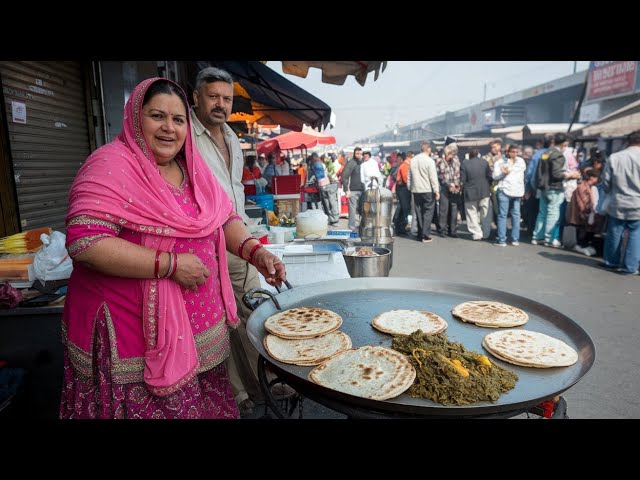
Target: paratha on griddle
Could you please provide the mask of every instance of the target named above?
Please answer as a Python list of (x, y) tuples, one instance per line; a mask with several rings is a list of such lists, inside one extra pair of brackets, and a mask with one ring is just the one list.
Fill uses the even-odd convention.
[(268, 318), (265, 322), (264, 326), (268, 332), (281, 338), (298, 339), (310, 338), (326, 334), (338, 329), (342, 323), (342, 317), (336, 313), (332, 311), (324, 309), (311, 307), (296, 307), (278, 313)]
[(489, 334), (484, 337), (482, 344), (485, 349), (498, 358), (517, 365), (540, 368), (548, 368), (566, 366), (576, 363), (578, 359), (578, 353), (563, 341), (539, 332), (524, 330), (508, 330), (500, 331)]
[(343, 332), (339, 331), (335, 331), (324, 335), (307, 339), (286, 339), (278, 337), (274, 335), (267, 335), (263, 341), (265, 348), (271, 357), (281, 362), (291, 364), (306, 366), (318, 365), (339, 353), (352, 347), (352, 343), (350, 337)]
[(372, 320), (372, 326), (378, 330), (387, 333), (395, 335), (409, 335), (415, 331), (419, 330), (428, 335), (434, 335), (443, 332), (448, 326), (447, 322), (435, 313), (424, 311), (399, 309), (401, 310), (392, 310), (381, 313)]
[(519, 308), (499, 302), (482, 300), (480, 301), (469, 301), (456, 305), (452, 310), (452, 315), (460, 319), (465, 322), (474, 323), (479, 326), (493, 328), (521, 326), (528, 321), (528, 314)]
[(384, 400), (398, 396), (410, 387), (415, 379), (416, 373), (414, 368), (404, 355), (388, 348), (377, 346), (365, 346), (348, 350), (337, 355), (318, 366), (309, 373), (309, 379), (318, 384), (331, 389), (353, 395), (376, 400)]

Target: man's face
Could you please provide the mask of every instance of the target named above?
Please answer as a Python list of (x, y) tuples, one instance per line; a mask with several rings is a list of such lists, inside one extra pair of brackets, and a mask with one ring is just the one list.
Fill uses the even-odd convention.
[(193, 95), (195, 106), (195, 113), (199, 120), (207, 127), (211, 127), (220, 126), (226, 122), (231, 113), (233, 102), (233, 85), (222, 81), (207, 83), (203, 84), (199, 90), (194, 91)]
[(363, 157), (363, 152), (361, 151), (358, 151), (354, 152), (354, 154), (355, 159), (359, 162), (362, 161)]
[(259, 165), (262, 166), (266, 165), (266, 157), (261, 156), (258, 160)]
[(498, 143), (491, 145), (491, 152), (493, 155), (497, 155), (500, 154), (502, 145)]

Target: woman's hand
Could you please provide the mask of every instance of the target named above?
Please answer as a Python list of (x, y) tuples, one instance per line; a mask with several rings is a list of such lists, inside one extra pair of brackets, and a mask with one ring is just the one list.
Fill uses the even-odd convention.
[(280, 287), (286, 279), (286, 271), (284, 263), (280, 259), (265, 248), (260, 248), (254, 253), (253, 260), (253, 264), (256, 268), (265, 278), (268, 284)]
[(189, 253), (185, 253), (181, 254), (177, 254), (177, 270), (171, 278), (183, 287), (187, 289), (191, 289), (197, 291), (199, 285), (203, 285), (210, 274), (210, 271), (196, 255)]

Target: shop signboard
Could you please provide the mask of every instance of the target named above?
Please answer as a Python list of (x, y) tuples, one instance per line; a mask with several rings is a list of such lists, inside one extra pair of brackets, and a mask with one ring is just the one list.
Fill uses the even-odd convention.
[(587, 92), (585, 102), (599, 101), (610, 98), (632, 94), (636, 89), (636, 81), (638, 65), (638, 61), (592, 61), (589, 68)]

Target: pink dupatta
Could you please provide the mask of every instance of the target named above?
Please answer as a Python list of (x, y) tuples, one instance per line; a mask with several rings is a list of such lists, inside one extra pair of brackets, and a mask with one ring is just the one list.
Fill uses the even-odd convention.
[[(79, 170), (70, 191), (68, 219), (86, 214), (142, 233), (142, 246), (156, 250), (171, 251), (177, 238), (197, 238), (206, 236), (219, 229), (232, 211), (232, 202), (206, 164), (192, 141), (189, 112), (185, 115), (189, 123), (183, 151), (187, 165), (187, 171), (200, 212), (197, 218), (190, 218), (183, 213), (161, 175), (155, 160), (144, 138), (141, 127), (141, 110), (145, 93), (150, 86), (161, 78), (143, 80), (132, 92), (125, 107), (122, 133), (112, 142), (96, 150)], [(151, 393), (162, 396), (172, 394), (193, 377), (199, 365), (195, 342), (179, 285), (171, 279), (141, 279), (144, 296), (142, 317), (145, 345), (145, 362), (144, 379)], [(221, 230), (216, 245), (223, 301), (225, 307), (227, 325), (236, 326), (238, 322), (235, 301), (227, 267), (225, 238)]]

